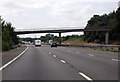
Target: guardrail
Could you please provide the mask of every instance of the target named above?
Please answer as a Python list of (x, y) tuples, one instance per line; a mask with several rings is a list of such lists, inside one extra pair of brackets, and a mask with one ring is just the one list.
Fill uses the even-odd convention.
[(58, 46), (72, 47), (76, 47), (87, 48), (100, 49), (104, 51), (118, 51), (119, 53), (120, 49), (120, 45), (105, 45), (91, 44), (60, 44), (62, 45), (58, 44)]

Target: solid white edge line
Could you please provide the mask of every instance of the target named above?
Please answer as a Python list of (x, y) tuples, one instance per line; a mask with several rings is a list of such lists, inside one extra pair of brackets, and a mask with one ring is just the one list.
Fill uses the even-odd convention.
[(51, 52), (48, 53), (51, 54)]
[(62, 63), (67, 63), (63, 60), (61, 60)]
[(114, 59), (111, 60), (115, 61), (119, 61), (120, 60)]
[(83, 76), (85, 78), (90, 81), (93, 81), (91, 78), (84, 74), (80, 72), (78, 73)]
[(16, 60), (25, 53), (28, 49), (28, 46), (24, 51), (12, 60), (8, 62), (8, 63), (1, 67), (0, 66), (0, 71), (1, 71), (5, 68)]

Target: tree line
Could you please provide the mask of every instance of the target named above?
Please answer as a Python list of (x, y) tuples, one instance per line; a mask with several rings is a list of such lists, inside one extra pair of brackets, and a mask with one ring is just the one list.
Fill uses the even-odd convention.
[(7, 22), (4, 20), (0, 18), (1, 20), (0, 25), (1, 23), (2, 28), (1, 31), (2, 29), (1, 35), (2, 39), (1, 37), (2, 41), (2, 51), (7, 51), (11, 49), (14, 49), (16, 46), (17, 44), (18, 46), (19, 40), (17, 36), (14, 32), (14, 28), (15, 29), (12, 25), (12, 23), (8, 22)]
[[(120, 37), (119, 39), (120, 35), (120, 6), (115, 13), (115, 11), (114, 11), (108, 14), (100, 15), (102, 16), (98, 15), (94, 15), (88, 22), (87, 26), (84, 28), (95, 28), (93, 27), (102, 28), (109, 28), (113, 30), (111, 31), (109, 37), (110, 35), (109, 40), (110, 38), (110, 43), (114, 43), (115, 41), (116, 44), (120, 44), (119, 41), (120, 43)], [(84, 32), (84, 40), (88, 42), (93, 42), (94, 40), (98, 40), (102, 43), (105, 43), (105, 33), (103, 32)]]

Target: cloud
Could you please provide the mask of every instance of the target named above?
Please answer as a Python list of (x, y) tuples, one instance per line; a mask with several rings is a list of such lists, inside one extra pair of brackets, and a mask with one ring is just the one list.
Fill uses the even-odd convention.
[(110, 12), (110, 8), (112, 6), (113, 8), (113, 5), (110, 4), (115, 1), (113, 0), (103, 0), (99, 1), (93, 0), (90, 1), (86, 0), (82, 1), (84, 0), (63, 0), (65, 1), (57, 2), (52, 6), (52, 10), (48, 13), (51, 17), (55, 18), (60, 21), (60, 22), (62, 25), (77, 26), (84, 26), (86, 25), (88, 20), (95, 14), (101, 15), (106, 13)]
[(116, 9), (118, 0), (82, 0), (0, 0), (0, 14), (4, 19), (9, 21), (13, 23), (13, 26), (14, 24), (16, 28), (30, 29), (31, 28), (44, 28), (42, 27), (51, 28), (68, 27), (79, 27), (84, 28), (86, 25), (88, 20), (95, 14), (97, 14), (102, 15), (102, 14), (111, 12)]
[(24, 3), (22, 2), (18, 4), (25, 8), (30, 9), (39, 9), (44, 8), (49, 6), (51, 5), (47, 2), (43, 0), (28, 0), (25, 2), (24, 0)]
[(25, 11), (32, 9), (34, 10), (37, 9), (38, 10), (46, 7), (49, 6), (49, 3), (44, 1), (45, 0), (1, 0), (0, 3), (0, 14), (2, 14), (2, 16), (11, 16), (9, 15), (14, 16), (25, 15), (29, 14)]

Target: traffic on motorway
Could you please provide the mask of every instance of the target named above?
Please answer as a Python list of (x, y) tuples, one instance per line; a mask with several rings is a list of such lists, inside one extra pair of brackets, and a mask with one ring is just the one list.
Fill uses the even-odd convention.
[[(3, 80), (86, 80), (90, 81), (97, 80), (118, 80), (118, 62), (119, 62), (118, 58), (118, 54), (116, 53), (111, 52), (99, 51), (88, 49), (68, 47), (57, 47), (57, 44), (54, 42), (51, 43), (51, 45), (41, 45), (40, 42), (41, 42), (40, 40), (36, 40), (34, 45), (29, 44), (23, 46), (27, 46), (21, 54), (17, 56), (18, 57), (14, 59), (6, 62), (3, 59), (5, 65), (7, 65), (0, 69), (3, 71)], [(6, 55), (10, 53), (14, 53), (16, 50), (7, 53), (3, 53)], [(13, 63), (8, 63), (11, 62)], [(18, 50), (20, 49), (16, 49)], [(16, 54), (18, 54), (17, 52)], [(52, 47), (54, 48), (51, 48)]]

